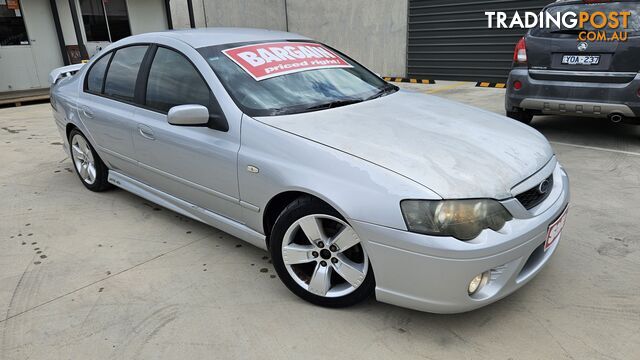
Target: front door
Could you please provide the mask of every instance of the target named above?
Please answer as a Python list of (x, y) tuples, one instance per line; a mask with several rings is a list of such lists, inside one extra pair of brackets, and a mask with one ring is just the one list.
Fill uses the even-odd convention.
[(51, 70), (64, 65), (58, 44), (49, 1), (33, 1), (19, 1), (18, 4), (0, 1), (0, 75), (0, 92), (48, 88), (48, 75)]
[(150, 67), (144, 100), (144, 107), (136, 110), (137, 128), (133, 136), (136, 155), (141, 171), (142, 181), (157, 189), (196, 205), (232, 219), (239, 220), (241, 216), (237, 178), (237, 155), (240, 145), (239, 134), (201, 126), (177, 126), (167, 123), (167, 111), (174, 106), (188, 104), (198, 104), (208, 107), (212, 114), (220, 110), (212, 93), (197, 69), (181, 54), (168, 48), (158, 47)]

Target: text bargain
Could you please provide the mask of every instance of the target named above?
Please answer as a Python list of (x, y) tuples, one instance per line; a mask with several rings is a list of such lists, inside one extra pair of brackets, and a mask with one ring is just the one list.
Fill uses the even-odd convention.
[(278, 76), (314, 69), (343, 68), (351, 68), (352, 66), (334, 52), (320, 44), (300, 42), (274, 42), (270, 43), (254, 44), (223, 50), (222, 52), (256, 80), (258, 81)]

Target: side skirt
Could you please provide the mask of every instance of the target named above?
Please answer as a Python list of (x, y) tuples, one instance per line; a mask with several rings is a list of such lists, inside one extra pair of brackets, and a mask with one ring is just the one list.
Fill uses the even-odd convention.
[(125, 190), (180, 214), (214, 227), (239, 238), (261, 249), (267, 250), (265, 236), (235, 221), (217, 214), (158, 190), (115, 171), (109, 169), (108, 181), (113, 184)]

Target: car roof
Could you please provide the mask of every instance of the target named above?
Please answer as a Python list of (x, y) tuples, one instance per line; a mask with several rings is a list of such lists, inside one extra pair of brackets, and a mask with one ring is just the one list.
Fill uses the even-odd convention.
[(294, 40), (309, 40), (311, 39), (298, 34), (288, 32), (262, 29), (249, 28), (221, 27), (219, 28), (206, 28), (190, 29), (172, 30), (135, 35), (129, 38), (130, 41), (151, 40), (156, 36), (168, 37), (182, 41), (195, 48), (237, 43), (259, 41)]

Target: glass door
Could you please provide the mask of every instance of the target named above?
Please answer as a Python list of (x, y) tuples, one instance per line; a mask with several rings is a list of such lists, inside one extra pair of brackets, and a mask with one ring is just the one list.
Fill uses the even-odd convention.
[(127, 9), (125, 0), (80, 0), (80, 4), (81, 12), (87, 44), (87, 51), (91, 57), (103, 47), (111, 43), (131, 35), (130, 27)]

